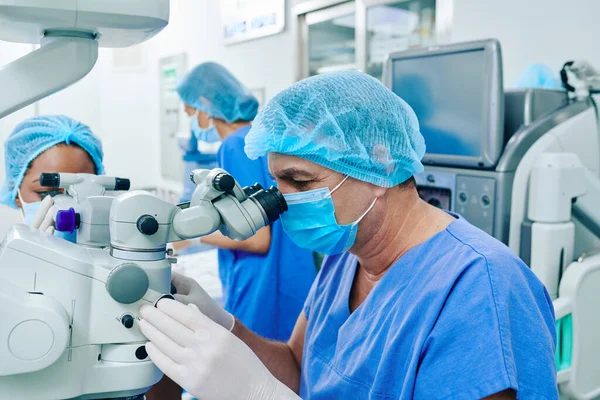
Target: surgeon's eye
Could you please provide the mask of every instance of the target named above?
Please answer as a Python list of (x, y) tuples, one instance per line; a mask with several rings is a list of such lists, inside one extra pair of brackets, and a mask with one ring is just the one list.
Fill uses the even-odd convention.
[(293, 186), (297, 188), (298, 189), (304, 189), (308, 187), (312, 181), (301, 181), (293, 180), (292, 182)]

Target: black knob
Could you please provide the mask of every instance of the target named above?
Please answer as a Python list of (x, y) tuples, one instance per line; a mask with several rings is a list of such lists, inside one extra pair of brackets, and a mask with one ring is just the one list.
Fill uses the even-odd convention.
[(486, 207), (490, 206), (491, 202), (491, 200), (489, 196), (487, 195), (483, 195), (481, 198), (481, 202), (484, 207)]
[(213, 180), (213, 187), (217, 190), (224, 192), (228, 192), (232, 190), (235, 186), (235, 182), (234, 178), (230, 175), (225, 173), (218, 173)]
[(143, 234), (149, 236), (153, 235), (158, 231), (159, 227), (158, 221), (154, 217), (150, 215), (143, 215), (138, 218), (137, 225), (138, 230)]
[(115, 178), (115, 191), (128, 191), (130, 188), (130, 180), (125, 178)]
[(60, 175), (57, 173), (42, 173), (40, 176), (40, 186), (45, 187), (58, 188), (60, 185)]
[(135, 354), (136, 358), (140, 360), (145, 360), (148, 356), (145, 346), (141, 346), (137, 348)]
[(134, 317), (128, 313), (121, 318), (121, 323), (128, 329), (132, 328), (134, 323)]

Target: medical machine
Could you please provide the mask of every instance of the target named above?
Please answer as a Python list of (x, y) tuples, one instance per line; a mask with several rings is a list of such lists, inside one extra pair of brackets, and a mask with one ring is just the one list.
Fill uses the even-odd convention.
[[(191, 179), (198, 185), (191, 202), (178, 206), (141, 191), (132, 191), (110, 199), (111, 205), (106, 224), (96, 223), (103, 216), (106, 202), (99, 196), (81, 197), (75, 206), (79, 207), (81, 233), (97, 231), (95, 235), (77, 235), (86, 239), (85, 245), (77, 244), (20, 225), (13, 228), (0, 246), (0, 388), (0, 399), (72, 399), (139, 398), (163, 376), (148, 358), (144, 346), (146, 340), (139, 330), (139, 307), (144, 304), (154, 305), (162, 298), (171, 296), (171, 264), (175, 261), (168, 256), (167, 243), (207, 235), (217, 230), (235, 240), (247, 239), (263, 227), (272, 223), (288, 208), (277, 188), (264, 189), (259, 185), (243, 188), (223, 170), (194, 170)], [(59, 187), (70, 186), (69, 193), (57, 202), (71, 206), (64, 197), (86, 196), (83, 191), (76, 192), (73, 188), (92, 187), (91, 177), (68, 174), (43, 175), (44, 183)], [(119, 184), (115, 178), (97, 177), (95, 183), (104, 187), (117, 188)], [(99, 235), (105, 232), (105, 226), (109, 226), (109, 247), (102, 247)]]
[(418, 117), (427, 148), (424, 159), (425, 171), (416, 176), (419, 193), (429, 203), (460, 214), (479, 228), (507, 244), (536, 274), (546, 286), (553, 300), (557, 322), (558, 344), (556, 359), (561, 398), (590, 399), (600, 395), (600, 369), (596, 366), (600, 358), (600, 316), (596, 308), (600, 301), (600, 255), (595, 250), (600, 242), (600, 137), (597, 108), (591, 95), (599, 75), (587, 64), (578, 62), (565, 72), (581, 80), (574, 96), (566, 90), (525, 89), (503, 90), (501, 48), (495, 39), (420, 49), (391, 54), (386, 63), (384, 81), (387, 86), (411, 105)]

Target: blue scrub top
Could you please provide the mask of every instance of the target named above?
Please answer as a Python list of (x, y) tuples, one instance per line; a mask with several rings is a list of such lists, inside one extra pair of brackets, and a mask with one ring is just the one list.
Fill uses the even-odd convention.
[[(300, 248), (293, 243), (283, 231), (281, 223), (278, 221), (271, 225), (271, 243), (269, 253), (262, 255), (243, 251), (219, 249), (219, 273), (223, 286), (225, 309), (234, 315), (253, 331), (263, 337), (274, 340), (287, 341), (291, 334), (316, 274), (316, 270), (311, 252)], [(217, 156), (219, 167), (231, 173), (243, 188), (258, 182), (266, 189), (275, 184), (270, 177), (266, 158), (251, 161), (244, 152), (245, 137), (250, 129), (250, 125), (241, 129), (224, 139)]]
[(349, 296), (357, 266), (357, 258), (349, 253), (327, 258), (310, 292), (304, 310), (308, 321), (303, 354), (300, 395), (304, 399), (480, 399), (510, 388), (517, 390), (518, 399), (558, 399), (554, 356), (556, 338), (553, 304), (543, 285), (519, 258), (501, 243), (459, 218), (429, 240), (413, 248), (393, 264), (365, 300), (353, 313), (349, 314)]

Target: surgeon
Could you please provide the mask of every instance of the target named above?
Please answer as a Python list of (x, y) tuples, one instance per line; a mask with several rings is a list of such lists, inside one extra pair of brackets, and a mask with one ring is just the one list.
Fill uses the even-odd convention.
[(40, 184), (40, 174), (45, 173), (77, 173), (104, 174), (102, 144), (89, 127), (74, 119), (61, 115), (44, 115), (30, 118), (19, 124), (4, 143), (5, 179), (0, 194), (0, 203), (20, 210), (26, 223), (34, 228), (62, 237), (67, 240), (75, 242), (77, 237), (72, 234), (54, 231), (53, 195), (62, 193), (63, 189), (43, 187)]
[(246, 139), (246, 153), (251, 160), (269, 154), (269, 167), (287, 201), (290, 210), (281, 216), (284, 229), (297, 244), (329, 255), (313, 285), (289, 342), (267, 341), (246, 328), (239, 319), (230, 320), (196, 283), (184, 288), (179, 301), (161, 300), (156, 307), (142, 306), (140, 328), (150, 341), (146, 346), (148, 354), (161, 370), (198, 398), (313, 399), (558, 399), (554, 359), (556, 334), (552, 302), (542, 283), (507, 247), (465, 221), (461, 216), (435, 208), (419, 198), (413, 175), (424, 170), (421, 161), (425, 147), (413, 109), (374, 78), (352, 70), (311, 77), (279, 93), (260, 113)]

